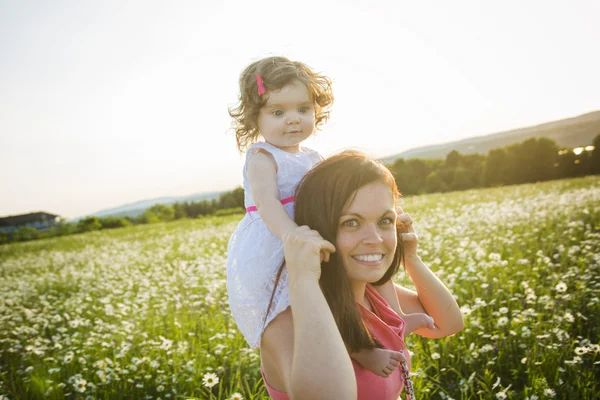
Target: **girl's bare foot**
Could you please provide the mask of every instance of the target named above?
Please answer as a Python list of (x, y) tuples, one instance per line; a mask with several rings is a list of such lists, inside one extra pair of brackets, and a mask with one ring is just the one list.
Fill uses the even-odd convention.
[(351, 357), (359, 363), (362, 367), (367, 369), (377, 375), (384, 377), (388, 377), (400, 364), (401, 360), (405, 359), (402, 352), (385, 349), (376, 348), (374, 349), (365, 349), (351, 354)]
[(400, 317), (405, 321), (405, 330), (404, 337), (417, 330), (424, 328), (435, 330), (436, 328), (433, 318), (427, 314), (423, 313), (415, 313), (411, 314), (404, 314)]

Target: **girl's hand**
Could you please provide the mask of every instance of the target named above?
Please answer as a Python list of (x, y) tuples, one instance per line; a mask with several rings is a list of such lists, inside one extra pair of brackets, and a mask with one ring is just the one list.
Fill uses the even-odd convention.
[(401, 207), (397, 207), (398, 218), (399, 224), (399, 229), (404, 246), (404, 255), (405, 259), (409, 259), (418, 257), (417, 252), (418, 236), (415, 232), (412, 219), (409, 214), (404, 213)]
[(282, 239), (286, 263), (291, 282), (301, 279), (308, 278), (318, 281), (321, 274), (321, 261), (328, 261), (331, 253), (335, 252), (335, 246), (321, 237), (318, 231), (312, 230), (307, 226), (299, 226), (289, 231), (283, 235)]

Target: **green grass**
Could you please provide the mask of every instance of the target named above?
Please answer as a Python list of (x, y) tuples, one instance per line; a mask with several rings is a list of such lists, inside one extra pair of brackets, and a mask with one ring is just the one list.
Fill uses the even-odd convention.
[[(42, 399), (87, 398), (108, 399), (144, 398), (151, 399), (198, 398), (229, 399), (237, 391), (246, 399), (268, 399), (260, 375), (258, 351), (250, 351), (235, 327), (226, 303), (225, 270), (227, 241), (240, 215), (137, 226), (0, 246), (0, 397)], [(593, 399), (600, 388), (600, 328), (600, 177), (590, 177), (528, 185), (409, 197), (400, 202), (405, 211), (411, 213), (419, 233), (421, 256), (457, 297), (465, 318), (465, 330), (450, 338), (434, 340), (411, 336), (406, 343), (413, 354), (413, 377), (418, 398), (491, 399), (549, 398), (552, 391), (557, 399)], [(220, 381), (211, 388), (204, 385), (203, 376), (214, 372)], [(400, 284), (411, 286), (402, 272), (395, 278)]]

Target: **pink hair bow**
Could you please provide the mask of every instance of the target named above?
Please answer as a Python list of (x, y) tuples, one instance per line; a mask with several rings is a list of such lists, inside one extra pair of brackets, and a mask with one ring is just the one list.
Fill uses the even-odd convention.
[(256, 77), (258, 88), (258, 95), (261, 95), (267, 92), (264, 86), (262, 77), (260, 74), (256, 73)]

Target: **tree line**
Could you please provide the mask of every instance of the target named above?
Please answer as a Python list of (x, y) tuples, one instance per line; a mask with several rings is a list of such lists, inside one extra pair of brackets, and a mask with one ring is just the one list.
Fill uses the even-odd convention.
[(539, 182), (555, 179), (578, 177), (600, 173), (600, 134), (594, 138), (592, 145), (574, 149), (562, 149), (553, 141), (547, 138), (532, 138), (520, 143), (490, 150), (488, 155), (474, 154), (463, 155), (456, 151), (449, 152), (445, 159), (396, 159), (389, 167), (395, 178), (400, 191), (405, 195), (465, 190), (475, 188)]
[(39, 232), (33, 227), (23, 227), (10, 233), (0, 232), (0, 244), (33, 240), (74, 234), (106, 229), (112, 229), (135, 225), (163, 222), (167, 222), (184, 218), (199, 218), (207, 216), (220, 216), (244, 213), (244, 189), (239, 187), (231, 191), (221, 194), (218, 199), (206, 200), (195, 202), (177, 202), (169, 205), (165, 204), (157, 204), (147, 209), (137, 217), (112, 217), (98, 217), (94, 216), (86, 217), (74, 223), (61, 221), (47, 231)]
[[(552, 140), (545, 138), (533, 138), (520, 143), (490, 150), (488, 155), (474, 154), (463, 155), (456, 151), (450, 152), (445, 159), (398, 159), (388, 166), (395, 178), (398, 186), (403, 195), (407, 195), (464, 190), (475, 188), (527, 183), (600, 174), (600, 134), (595, 137), (591, 146), (574, 149), (562, 149)], [(112, 229), (134, 225), (173, 221), (185, 218), (196, 218), (244, 213), (244, 189), (239, 187), (231, 191), (221, 194), (218, 199), (168, 204), (156, 204), (137, 217), (86, 217), (75, 223), (62, 221), (48, 231), (40, 232), (33, 228), (26, 227), (10, 233), (0, 233), (0, 244), (73, 234), (105, 229)]]

